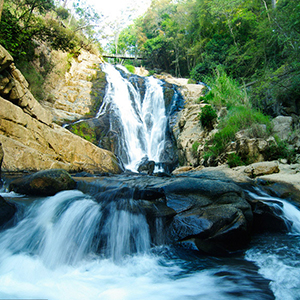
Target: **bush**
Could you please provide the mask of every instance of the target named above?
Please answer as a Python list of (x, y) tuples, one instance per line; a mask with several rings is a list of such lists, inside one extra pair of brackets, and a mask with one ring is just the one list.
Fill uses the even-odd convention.
[(285, 141), (280, 140), (280, 139), (275, 137), (276, 139), (276, 144), (274, 143), (269, 146), (266, 152), (268, 155), (267, 160), (271, 161), (274, 160), (283, 159), (287, 159), (288, 161), (288, 163), (294, 163), (295, 161), (295, 159), (296, 153), (294, 149), (290, 149), (289, 144)]
[(200, 145), (201, 144), (197, 141), (195, 141), (192, 145), (192, 153), (194, 157), (197, 156), (197, 152), (198, 148)]
[(211, 65), (210, 65), (206, 62), (202, 63), (197, 64), (191, 71), (190, 74), (191, 79), (195, 81), (196, 82), (203, 81), (203, 78), (212, 73)]
[(129, 72), (134, 74), (135, 72), (135, 67), (132, 65), (127, 65), (129, 64), (125, 65), (125, 67)]
[(245, 89), (241, 89), (240, 84), (235, 80), (228, 76), (224, 70), (220, 65), (215, 71), (213, 77), (207, 77), (206, 80), (207, 84), (212, 88), (206, 95), (201, 98), (204, 102), (213, 104), (214, 106), (218, 108), (226, 106), (229, 110), (232, 107), (239, 105), (249, 105), (249, 101), (247, 93)]
[(217, 118), (217, 114), (213, 107), (211, 105), (208, 105), (204, 106), (199, 114), (199, 118), (201, 123), (204, 128), (212, 129), (213, 127), (213, 123), (216, 119)]
[(244, 165), (244, 163), (241, 158), (240, 156), (235, 153), (232, 153), (228, 155), (228, 157), (227, 162), (230, 168), (231, 168)]
[(251, 128), (255, 124), (265, 124), (267, 132), (271, 133), (271, 123), (269, 117), (254, 109), (249, 109), (251, 108), (243, 106), (239, 106), (230, 110), (227, 116), (223, 119), (221, 121), (218, 126), (219, 130), (212, 139), (213, 144), (210, 150), (217, 156), (221, 154), (226, 148), (227, 144), (235, 140), (235, 134), (239, 131), (244, 129)]

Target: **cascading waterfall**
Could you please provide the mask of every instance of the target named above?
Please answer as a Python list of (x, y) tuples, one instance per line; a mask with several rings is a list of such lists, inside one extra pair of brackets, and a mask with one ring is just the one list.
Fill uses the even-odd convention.
[[(0, 247), (14, 253), (24, 252), (39, 256), (45, 265), (51, 268), (55, 268), (61, 265), (75, 265), (89, 255), (94, 255), (98, 253), (114, 260), (119, 260), (127, 254), (136, 253), (144, 253), (150, 249), (150, 238), (148, 225), (144, 216), (140, 213), (136, 214), (132, 214), (128, 207), (128, 203), (125, 203), (117, 208), (114, 199), (103, 208), (101, 204), (79, 191), (65, 191), (57, 194), (34, 206), (28, 211), (28, 215), (13, 228), (7, 231), (0, 239)], [(119, 202), (127, 202), (132, 200), (124, 199), (126, 200), (118, 199)], [(101, 244), (106, 246), (102, 249), (98, 249)], [(136, 205), (132, 202), (130, 206)]]
[[(164, 149), (165, 138), (167, 122), (163, 92), (162, 83), (161, 81), (152, 77), (145, 78), (146, 84), (146, 89), (145, 96), (141, 100), (140, 92), (126, 79), (122, 77), (119, 71), (109, 64), (103, 64), (102, 67), (108, 82), (107, 90), (102, 104), (96, 116), (97, 118), (106, 113), (108, 108), (117, 115), (122, 127), (120, 131), (123, 136), (121, 139), (122, 144), (120, 148), (126, 153), (126, 157), (124, 161), (126, 168), (136, 172), (138, 164), (144, 157), (159, 163), (161, 154)], [(111, 124), (111, 131), (114, 131), (113, 124)]]
[(259, 189), (256, 189), (256, 193), (248, 192), (249, 195), (254, 199), (262, 201), (271, 206), (275, 206), (278, 210), (282, 212), (282, 216), (292, 223), (290, 234), (284, 234), (280, 236), (270, 234), (262, 238), (259, 244), (253, 247), (246, 252), (245, 258), (255, 263), (259, 268), (259, 273), (271, 280), (270, 286), (277, 300), (295, 300), (299, 299), (300, 291), (300, 269), (299, 265), (300, 249), (300, 210), (298, 208), (287, 201), (279, 198), (270, 196)]
[(274, 206), (281, 211), (283, 216), (292, 223), (291, 232), (295, 234), (300, 234), (300, 213), (299, 209), (287, 201), (276, 197), (272, 197), (266, 193), (256, 188), (257, 192), (258, 193), (248, 192), (248, 193), (252, 198), (258, 200), (262, 201), (271, 206)]

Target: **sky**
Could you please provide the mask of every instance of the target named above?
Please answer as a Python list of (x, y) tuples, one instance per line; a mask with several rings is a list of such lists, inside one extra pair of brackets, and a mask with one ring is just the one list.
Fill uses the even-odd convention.
[[(146, 12), (146, 11), (150, 5), (152, 0), (85, 0), (87, 4), (95, 8), (99, 15), (103, 15), (105, 20), (105, 24), (109, 21), (112, 26), (120, 28), (124, 28), (130, 24), (135, 19)], [(117, 30), (109, 28), (107, 25), (105, 29), (101, 29), (101, 31), (108, 31), (103, 33), (107, 37), (101, 41), (102, 46), (105, 46), (109, 42), (114, 39), (112, 34)], [(69, 0), (67, 4), (71, 6), (74, 0)]]
[(89, 4), (95, 7), (98, 11), (106, 16), (108, 16), (113, 19), (119, 18), (122, 13), (122, 17), (127, 17), (124, 15), (131, 15), (131, 17), (135, 18), (144, 13), (150, 5), (151, 1), (152, 0), (86, 0)]

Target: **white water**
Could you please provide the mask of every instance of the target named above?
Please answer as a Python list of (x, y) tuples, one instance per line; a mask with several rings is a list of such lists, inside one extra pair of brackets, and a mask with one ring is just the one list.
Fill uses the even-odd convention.
[(113, 110), (121, 121), (123, 129), (123, 147), (127, 154), (127, 160), (125, 167), (133, 171), (137, 171), (137, 165), (143, 157), (147, 156), (149, 160), (160, 161), (160, 155), (164, 148), (167, 119), (165, 112), (165, 105), (163, 95), (162, 82), (152, 77), (146, 78), (146, 90), (144, 99), (141, 99), (139, 91), (127, 80), (110, 64), (102, 64), (103, 70), (106, 74), (108, 85), (102, 105), (98, 112), (96, 117), (103, 115), (106, 111), (108, 107)]
[[(188, 271), (185, 266), (191, 264), (175, 257), (170, 259), (171, 250), (167, 247), (157, 247), (158, 253), (151, 251), (150, 246), (149, 228), (144, 216), (138, 212), (130, 213), (115, 202), (98, 204), (94, 199), (78, 191), (65, 191), (48, 198), (35, 200), (26, 212), (24, 218), (14, 227), (0, 233), (0, 299), (10, 299), (91, 300), (117, 300), (138, 300), (142, 299), (155, 300), (169, 300), (200, 299), (218, 300), (247, 299), (270, 299), (264, 297), (264, 293), (250, 280), (247, 275), (230, 270), (230, 266), (223, 266), (218, 263), (216, 267), (208, 268), (197, 266)], [(218, 271), (227, 273), (237, 279), (231, 280), (226, 276), (215, 276)], [(134, 202), (128, 201), (125, 206), (134, 206)], [(97, 245), (105, 247), (97, 251)]]
[(272, 197), (258, 190), (258, 194), (249, 192), (249, 194), (253, 199), (257, 199), (262, 201), (281, 210), (284, 217), (288, 220), (292, 222), (291, 234), (280, 237), (276, 235), (270, 235), (263, 238), (261, 245), (258, 245), (247, 251), (245, 258), (255, 263), (259, 268), (259, 272), (266, 278), (271, 280), (270, 286), (277, 300), (300, 300), (300, 266), (299, 262), (300, 254), (300, 210), (296, 207), (287, 201), (276, 197)]
[(300, 211), (298, 208), (287, 201), (276, 197), (273, 197), (265, 193), (260, 190), (258, 190), (259, 195), (251, 192), (247, 193), (254, 199), (260, 200), (266, 203), (271, 206), (275, 206), (280, 210), (282, 211), (284, 217), (290, 221), (292, 222), (292, 233), (300, 235)]

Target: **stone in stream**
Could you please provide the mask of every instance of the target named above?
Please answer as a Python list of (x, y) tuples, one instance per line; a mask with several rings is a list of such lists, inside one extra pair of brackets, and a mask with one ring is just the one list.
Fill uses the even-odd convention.
[(174, 218), (174, 230), (178, 242), (184, 242), (188, 241), (194, 243), (197, 248), (201, 251), (213, 255), (226, 255), (232, 252), (242, 249), (250, 242), (253, 217), (251, 207), (244, 197), (243, 190), (233, 183), (215, 180), (192, 178), (185, 178), (180, 178), (165, 187), (165, 191), (167, 199), (167, 205), (175, 210), (177, 214)]
[(64, 170), (58, 169), (48, 170), (40, 171), (31, 175), (26, 176), (17, 179), (11, 182), (9, 186), (9, 190), (17, 193), (29, 195), (40, 196), (51, 196), (61, 191), (66, 190), (74, 189), (76, 186), (76, 182), (72, 178), (69, 173)]

